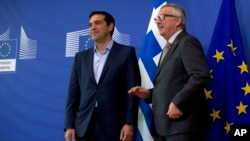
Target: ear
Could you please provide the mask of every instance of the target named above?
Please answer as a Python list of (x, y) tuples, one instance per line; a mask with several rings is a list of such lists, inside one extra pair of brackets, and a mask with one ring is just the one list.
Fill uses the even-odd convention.
[(177, 17), (176, 19), (177, 23), (176, 21), (176, 26), (179, 27), (181, 26), (182, 20), (180, 17)]
[(110, 31), (114, 28), (114, 24), (112, 23), (111, 22), (108, 28), (109, 28), (109, 32)]

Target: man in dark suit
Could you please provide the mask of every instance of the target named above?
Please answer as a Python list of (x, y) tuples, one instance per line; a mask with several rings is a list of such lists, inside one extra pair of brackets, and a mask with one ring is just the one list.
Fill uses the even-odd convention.
[(89, 16), (89, 28), (91, 36), (95, 43), (94, 47), (80, 52), (75, 55), (75, 57), (70, 78), (68, 94), (66, 105), (65, 122), (65, 140), (68, 141), (72, 140), (81, 141), (132, 141), (134, 133), (134, 127), (137, 123), (138, 101), (138, 97), (134, 96), (128, 94), (128, 90), (136, 85), (140, 85), (141, 81), (137, 58), (134, 47), (119, 44), (112, 40), (112, 35), (114, 31), (115, 21), (112, 15), (104, 11), (93, 11)]
[[(210, 78), (210, 74), (201, 45), (198, 39), (188, 34), (185, 30), (185, 13), (184, 9), (176, 5), (170, 4), (162, 6), (157, 16), (154, 20), (159, 30), (160, 35), (166, 39), (167, 43), (167, 47), (164, 48), (159, 63), (154, 82), (154, 87), (148, 90), (139, 86), (132, 88), (129, 92), (130, 94), (145, 98), (148, 103), (152, 102), (153, 118), (155, 141), (204, 141), (207, 127), (208, 127), (208, 116), (207, 105), (204, 92), (204, 89)], [(163, 55), (165, 51), (167, 55)]]

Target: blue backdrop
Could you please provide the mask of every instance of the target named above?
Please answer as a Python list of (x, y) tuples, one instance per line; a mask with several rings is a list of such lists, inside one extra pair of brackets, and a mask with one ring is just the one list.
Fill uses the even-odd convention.
[[(116, 20), (116, 25), (117, 29), (120, 33), (129, 35), (129, 44), (135, 46), (139, 54), (148, 25), (153, 8), (153, 0), (128, 0), (124, 1), (112, 0), (107, 1), (103, 0), (9, 0), (0, 0), (0, 140), (9, 141), (60, 141), (64, 140), (64, 133), (63, 129), (64, 117), (64, 112), (68, 83), (73, 57), (66, 53), (71, 54), (83, 49), (91, 44), (87, 30), (88, 26), (88, 14), (93, 10), (105, 10), (113, 14)], [(187, 31), (199, 38), (202, 43), (205, 52), (207, 52), (222, 0), (169, 0), (166, 2), (179, 4), (185, 8), (187, 13)], [(249, 16), (250, 0), (236, 0), (236, 6), (247, 62), (250, 63), (250, 21)]]

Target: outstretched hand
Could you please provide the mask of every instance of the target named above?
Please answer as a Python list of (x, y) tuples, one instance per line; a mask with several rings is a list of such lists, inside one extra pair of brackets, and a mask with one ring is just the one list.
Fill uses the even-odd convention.
[(149, 98), (150, 94), (149, 90), (144, 88), (140, 86), (136, 86), (132, 88), (128, 91), (129, 94), (137, 96), (140, 98), (145, 98), (143, 99)]

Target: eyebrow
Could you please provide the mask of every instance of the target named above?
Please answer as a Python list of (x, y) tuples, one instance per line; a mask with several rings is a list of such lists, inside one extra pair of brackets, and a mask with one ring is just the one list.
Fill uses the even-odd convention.
[(104, 20), (96, 20), (94, 21), (89, 23), (88, 25), (91, 26), (93, 24), (100, 24), (104, 22)]

